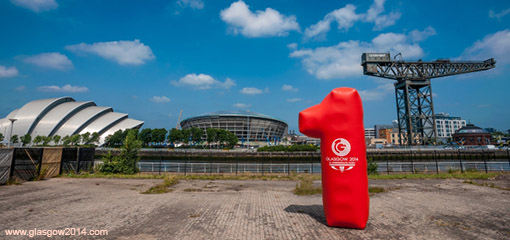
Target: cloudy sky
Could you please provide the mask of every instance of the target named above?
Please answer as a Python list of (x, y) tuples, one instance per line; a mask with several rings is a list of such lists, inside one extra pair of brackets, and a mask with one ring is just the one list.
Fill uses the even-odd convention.
[(483, 127), (510, 129), (509, 89), (510, 82), (510, 1), (404, 1), (400, 0), (350, 1), (301, 1), (275, 0), (271, 1), (173, 0), (150, 1), (48, 0), (4, 0), (0, 5), (0, 118), (31, 100), (69, 95), (79, 101), (93, 100), (100, 106), (112, 106), (115, 111), (129, 113), (130, 117), (145, 121), (145, 127), (174, 128), (181, 109), (184, 118), (219, 110), (248, 110), (269, 115), (286, 121), (291, 129), (297, 130), (298, 112), (321, 101), (335, 87), (354, 87), (362, 94), (366, 128), (378, 124), (389, 124), (396, 116), (393, 81), (363, 76), (359, 58), (363, 52), (382, 52), (401, 53), (405, 60), (434, 60), (439, 58), (483, 60), (494, 56), (498, 64), (494, 70), (433, 80), (435, 111), (461, 117)]

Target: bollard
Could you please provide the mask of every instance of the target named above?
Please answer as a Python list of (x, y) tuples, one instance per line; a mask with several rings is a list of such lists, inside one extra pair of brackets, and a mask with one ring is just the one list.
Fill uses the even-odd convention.
[(299, 130), (307, 136), (321, 139), (321, 159), (323, 203), (326, 220), (328, 226), (364, 229), (368, 220), (369, 202), (366, 153), (366, 149), (363, 122), (363, 113), (361, 99), (357, 91), (351, 88), (336, 88), (319, 104), (306, 109), (299, 113)]

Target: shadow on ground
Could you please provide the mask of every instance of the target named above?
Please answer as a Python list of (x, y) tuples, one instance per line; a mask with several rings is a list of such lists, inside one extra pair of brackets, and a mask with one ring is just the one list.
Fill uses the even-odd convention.
[(284, 209), (284, 211), (292, 213), (296, 213), (307, 214), (318, 222), (322, 224), (327, 226), (327, 224), (324, 213), (323, 206), (321, 205), (290, 205)]

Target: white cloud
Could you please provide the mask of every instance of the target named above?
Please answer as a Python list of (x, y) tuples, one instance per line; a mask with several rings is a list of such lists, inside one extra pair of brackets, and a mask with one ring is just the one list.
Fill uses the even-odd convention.
[(289, 43), (288, 45), (287, 43), (287, 48), (291, 49), (292, 50), (296, 49), (298, 46), (298, 44), (296, 43)]
[(246, 109), (251, 107), (251, 104), (240, 103), (236, 103), (232, 105), (236, 108), (242, 109)]
[(285, 84), (282, 86), (282, 90), (285, 91), (297, 92), (298, 90), (299, 89), (294, 87), (291, 85)]
[(179, 0), (176, 2), (179, 7), (184, 8), (189, 7), (193, 9), (203, 9), (204, 7), (204, 2), (201, 0)]
[(166, 103), (170, 102), (170, 99), (168, 97), (164, 96), (153, 96), (151, 99), (152, 102), (157, 103)]
[(375, 30), (381, 30), (386, 27), (394, 25), (399, 18), (401, 17), (401, 13), (397, 12), (389, 12), (391, 13), (384, 15), (385, 14), (381, 15), (385, 10), (384, 8), (384, 4), (386, 0), (374, 0), (373, 4), (371, 6), (367, 12), (364, 21), (368, 22), (372, 22), (375, 24), (374, 29)]
[(88, 88), (87, 87), (77, 86), (72, 86), (68, 84), (61, 87), (59, 86), (43, 86), (36, 88), (39, 90), (37, 91), (46, 92), (51, 92), (70, 93), (79, 93), (88, 92)]
[(302, 101), (302, 99), (300, 98), (290, 98), (292, 99), (287, 99), (287, 102), (292, 102), (290, 103)]
[(479, 40), (465, 50), (461, 58), (462, 59), (484, 60), (490, 58), (495, 58), (499, 64), (510, 64), (510, 29), (504, 29), (506, 30), (499, 31), (495, 33), (486, 35), (482, 40)]
[(510, 8), (506, 9), (501, 11), (502, 12), (496, 13), (492, 10), (489, 11), (489, 17), (491, 18), (495, 18), (499, 20), (503, 17), (509, 14), (510, 14)]
[(63, 71), (68, 70), (73, 68), (73, 65), (71, 61), (67, 56), (57, 52), (51, 52), (49, 53), (43, 53), (25, 58), (24, 61), (44, 68), (49, 68)]
[(422, 31), (416, 30), (411, 31), (409, 34), (411, 41), (415, 42), (419, 42), (423, 41), (432, 36), (436, 35), (436, 33), (435, 29), (430, 26), (429, 26)]
[(386, 83), (380, 85), (373, 89), (359, 91), (359, 93), (363, 101), (371, 101), (382, 100), (383, 98), (389, 94), (394, 92), (394, 87), (393, 83)]
[(228, 8), (222, 10), (220, 14), (222, 20), (230, 25), (230, 29), (236, 34), (240, 33), (247, 37), (259, 37), (282, 36), (287, 36), (290, 31), (300, 31), (300, 28), (295, 16), (286, 16), (271, 8), (267, 8), (263, 11), (259, 10), (254, 13), (249, 8), (244, 1), (240, 0), (232, 3)]
[(385, 0), (375, 0), (366, 13), (357, 14), (356, 11), (357, 7), (352, 4), (345, 5), (345, 7), (337, 9), (325, 15), (323, 19), (305, 29), (305, 38), (314, 38), (321, 39), (325, 38), (326, 33), (330, 31), (332, 22), (336, 22), (339, 30), (346, 31), (353, 27), (355, 23), (359, 21), (370, 22), (374, 24), (374, 30), (381, 30), (386, 27), (394, 25), (401, 15), (399, 12), (392, 12), (386, 15), (382, 14), (385, 11), (384, 6)]
[(175, 86), (189, 86), (195, 89), (200, 90), (204, 90), (212, 88), (223, 88), (228, 89), (236, 85), (234, 81), (230, 78), (226, 78), (225, 82), (222, 82), (215, 79), (212, 76), (204, 74), (198, 74), (192, 73), (184, 76), (177, 81), (170, 82)]
[(337, 22), (339, 30), (347, 30), (353, 26), (356, 21), (360, 20), (364, 16), (356, 13), (355, 14), (356, 6), (348, 3), (345, 7), (335, 10), (327, 14), (324, 19), (313, 25), (312, 25), (305, 30), (305, 36), (310, 38), (317, 36), (322, 37), (330, 30), (330, 26), (333, 21)]
[(257, 95), (262, 93), (263, 91), (263, 90), (253, 87), (247, 87), (243, 88), (240, 92), (243, 94), (248, 95)]
[(58, 7), (58, 3), (54, 0), (10, 0), (13, 4), (21, 7), (26, 8), (34, 12), (41, 12), (50, 10), (55, 9)]
[(393, 54), (402, 53), (405, 58), (417, 58), (423, 56), (423, 50), (416, 42), (412, 42), (409, 36), (404, 34), (388, 33), (380, 34), (369, 42), (362, 42), (353, 40), (341, 42), (336, 45), (328, 47), (320, 47), (313, 49), (299, 49), (291, 52), (290, 57), (300, 58), (306, 71), (319, 79), (324, 79), (343, 78), (362, 75), (362, 68), (360, 64), (360, 58), (362, 53), (367, 52), (389, 52)]
[(19, 86), (14, 89), (17, 91), (23, 91), (27, 88), (23, 85)]
[(4, 78), (17, 76), (19, 73), (16, 67), (8, 67), (0, 65), (0, 78)]
[(155, 58), (153, 53), (150, 47), (143, 44), (137, 38), (133, 41), (122, 41), (100, 42), (95, 43), (91, 44), (81, 43), (79, 44), (66, 46), (66, 49), (76, 53), (90, 53), (95, 54), (106, 59), (114, 61), (121, 65), (139, 65), (147, 63), (145, 62)]

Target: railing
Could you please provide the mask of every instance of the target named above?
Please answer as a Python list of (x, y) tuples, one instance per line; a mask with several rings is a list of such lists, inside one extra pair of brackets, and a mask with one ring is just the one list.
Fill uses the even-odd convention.
[[(278, 173), (282, 174), (299, 173), (321, 173), (321, 164), (316, 162), (306, 163), (254, 163), (226, 162), (222, 163), (210, 162), (178, 162), (172, 161), (144, 161), (137, 163), (141, 172), (164, 173), (175, 173), (192, 174), (196, 173), (205, 174), (230, 173), (231, 174), (246, 173), (265, 174)], [(490, 172), (495, 171), (510, 171), (510, 163), (505, 161), (462, 161), (420, 162), (378, 162), (378, 167), (377, 171), (381, 173), (416, 173), (420, 172), (429, 173), (437, 173), (451, 171), (466, 171), (470, 170)]]

